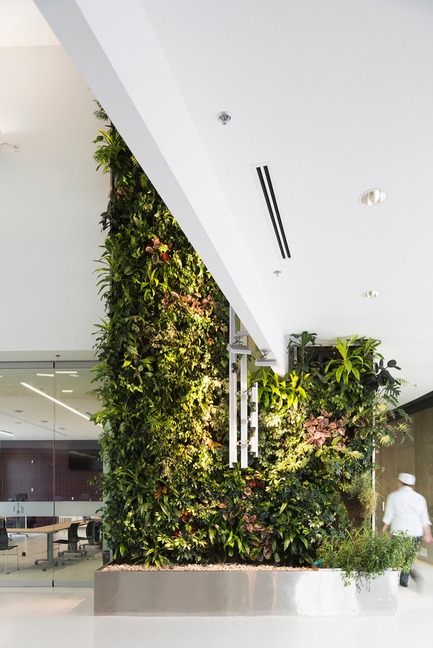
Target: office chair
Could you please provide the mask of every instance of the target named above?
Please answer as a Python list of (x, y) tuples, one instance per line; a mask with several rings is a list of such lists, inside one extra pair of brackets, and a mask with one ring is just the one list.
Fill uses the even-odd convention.
[(19, 570), (19, 560), (18, 545), (10, 545), (8, 536), (7, 529), (4, 527), (0, 529), (0, 551), (6, 551), (5, 560), (5, 574), (9, 573), (7, 570), (7, 560), (9, 551), (16, 548), (17, 564), (17, 570)]
[(92, 546), (96, 544), (94, 538), (94, 529), (95, 521), (93, 520), (89, 520), (86, 527), (86, 541), (85, 546)]
[(98, 520), (89, 520), (86, 529), (87, 543), (84, 545), (87, 549), (99, 551), (101, 548), (101, 541), (100, 537), (101, 533), (102, 522)]
[(78, 535), (78, 529), (80, 522), (75, 522), (77, 523), (72, 523), (68, 529), (68, 539), (59, 539), (54, 541), (53, 544), (63, 545), (67, 545), (67, 550), (60, 552), (60, 545), (59, 550), (58, 557), (64, 556), (68, 555), (68, 557), (79, 557), (83, 555), (82, 551), (79, 548), (80, 537)]
[(95, 520), (94, 529), (93, 531), (95, 543), (101, 546), (102, 544), (102, 536), (103, 522), (100, 520)]

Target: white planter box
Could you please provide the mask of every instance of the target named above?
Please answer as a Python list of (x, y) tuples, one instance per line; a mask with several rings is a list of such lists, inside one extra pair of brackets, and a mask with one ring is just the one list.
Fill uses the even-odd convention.
[(102, 568), (95, 572), (95, 585), (94, 608), (95, 615), (187, 616), (228, 616), (293, 615), (319, 616), (340, 615), (393, 615), (397, 612), (398, 572), (390, 571), (376, 579), (370, 580), (370, 589), (363, 587), (359, 593), (354, 583), (345, 588), (339, 570), (299, 571), (262, 571), (258, 570), (236, 571), (108, 571)]

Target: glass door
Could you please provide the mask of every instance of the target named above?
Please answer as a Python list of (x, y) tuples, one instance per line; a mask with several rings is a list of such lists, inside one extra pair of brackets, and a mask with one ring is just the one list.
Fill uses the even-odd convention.
[[(0, 541), (7, 539), (9, 549), (0, 549), (0, 585), (33, 585), (44, 586), (78, 584), (93, 585), (93, 572), (102, 564), (101, 543), (100, 496), (96, 482), (101, 469), (98, 444), (99, 427), (88, 421), (90, 415), (97, 410), (97, 403), (89, 394), (91, 383), (90, 363), (0, 363), (0, 530)], [(77, 541), (71, 540), (71, 528), (77, 530)]]
[(48, 554), (47, 535), (38, 529), (53, 525), (54, 427), (54, 403), (47, 398), (39, 396), (33, 389), (37, 389), (50, 397), (54, 396), (52, 363), (39, 363), (30, 365), (2, 363), (0, 370), (0, 522), (2, 529), (3, 543), (8, 542), (9, 550), (0, 549), (0, 585), (21, 584), (52, 585), (52, 563)]
[(62, 363), (56, 362), (54, 367), (56, 400), (55, 404), (54, 491), (54, 505), (56, 520), (61, 528), (55, 537), (54, 584), (59, 586), (68, 584), (93, 585), (93, 572), (102, 565), (102, 522), (100, 514), (101, 496), (97, 482), (102, 470), (102, 463), (99, 456), (98, 436), (101, 428), (87, 419), (98, 410), (98, 403), (89, 394), (93, 386), (92, 381), (91, 363)]

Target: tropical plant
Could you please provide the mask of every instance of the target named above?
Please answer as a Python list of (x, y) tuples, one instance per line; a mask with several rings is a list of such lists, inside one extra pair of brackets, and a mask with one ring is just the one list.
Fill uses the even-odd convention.
[(251, 459), (250, 469), (228, 468), (228, 355), (226, 349), (228, 329), (228, 306), (225, 298), (119, 134), (101, 109), (98, 115), (108, 122), (97, 136), (95, 158), (99, 167), (112, 175), (108, 209), (102, 214), (101, 223), (107, 234), (99, 266), (99, 287), (106, 306), (106, 316), (97, 326), (96, 345), (99, 361), (95, 373), (95, 390), (102, 407), (92, 419), (103, 426), (101, 443), (105, 465), (100, 484), (104, 495), (104, 536), (117, 559), (151, 565), (219, 561), (268, 562), (289, 565), (312, 564), (323, 537), (341, 532), (349, 522), (344, 496), (355, 477), (371, 468), (371, 450), (376, 442), (391, 443), (394, 437), (387, 410), (378, 409), (378, 397), (385, 406), (397, 395), (400, 383), (392, 378), (393, 362), (376, 364), (378, 341), (369, 339), (340, 340), (334, 349), (321, 349), (314, 333), (293, 334), (289, 347), (293, 360), (290, 372), (282, 378), (269, 369), (261, 369), (250, 378), (259, 382), (260, 413), (259, 417), (260, 457)]
[(258, 382), (258, 401), (267, 411), (272, 410), (283, 412), (292, 406), (295, 410), (301, 402), (306, 399), (306, 392), (304, 387), (305, 381), (309, 375), (299, 376), (293, 371), (288, 375), (282, 379), (277, 373), (262, 368), (249, 375), (249, 383)]
[(158, 563), (169, 560), (174, 552), (170, 539), (175, 539), (179, 557), (191, 559), (202, 552), (203, 538), (188, 529), (188, 543), (179, 536), (179, 512), (188, 510), (192, 487), (183, 486), (184, 482), (202, 481), (213, 462), (213, 455), (224, 439), (227, 427), (227, 354), (225, 349), (228, 326), (228, 305), (216, 284), (112, 124), (108, 123), (95, 140), (98, 145), (95, 157), (99, 166), (111, 174), (112, 186), (108, 208), (102, 216), (102, 225), (108, 230), (99, 268), (99, 286), (106, 305), (107, 316), (97, 327), (97, 347), (99, 362), (95, 372), (96, 392), (102, 407), (93, 419), (104, 426), (101, 442), (107, 470), (100, 479), (105, 498), (105, 536), (117, 556), (136, 560), (143, 559)]

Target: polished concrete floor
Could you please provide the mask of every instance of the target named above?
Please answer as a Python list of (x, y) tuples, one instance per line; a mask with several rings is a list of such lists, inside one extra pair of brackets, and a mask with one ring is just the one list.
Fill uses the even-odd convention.
[[(73, 581), (78, 581), (82, 583), (93, 583), (93, 572), (102, 565), (102, 555), (98, 547), (89, 547), (85, 545), (86, 539), (82, 545), (85, 555), (68, 559), (58, 558), (58, 552), (66, 549), (65, 545), (54, 545), (55, 562), (47, 566), (44, 560), (47, 556), (47, 535), (43, 534), (29, 534), (28, 536), (15, 534), (10, 537), (9, 544), (17, 546), (19, 557), (19, 571), (17, 567), (16, 548), (9, 552), (7, 563), (7, 574), (5, 574), (5, 552), (0, 553), (0, 587), (6, 583), (21, 581), (32, 582), (45, 582), (48, 586), (52, 580)], [(67, 535), (66, 531), (55, 534), (55, 539), (65, 539)], [(86, 536), (85, 531), (79, 535)], [(37, 565), (34, 561), (41, 561)], [(2, 646), (0, 637), (0, 648)]]
[(89, 588), (0, 588), (0, 648), (59, 648), (135, 648), (139, 647), (152, 648), (275, 648), (310, 648), (314, 646), (338, 648), (357, 648), (380, 645), (390, 645), (405, 648), (410, 645), (430, 644), (433, 624), (433, 566), (418, 561), (417, 567), (420, 577), (417, 586), (412, 580), (408, 589), (399, 588), (399, 611), (395, 617), (221, 617), (146, 618), (142, 617), (93, 617), (93, 590)]

